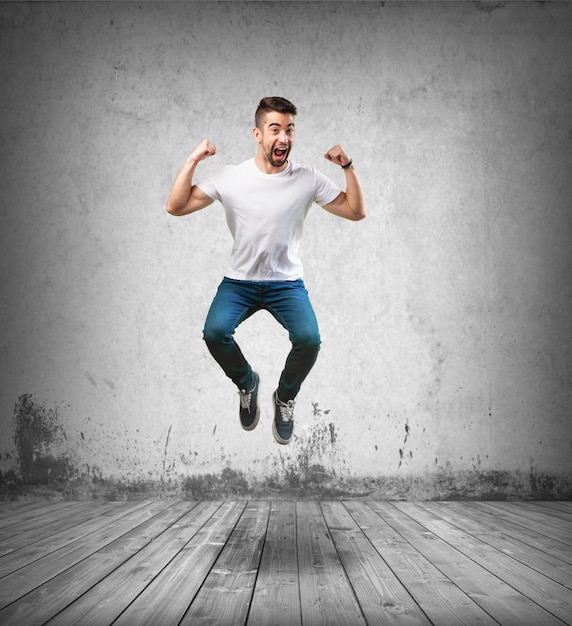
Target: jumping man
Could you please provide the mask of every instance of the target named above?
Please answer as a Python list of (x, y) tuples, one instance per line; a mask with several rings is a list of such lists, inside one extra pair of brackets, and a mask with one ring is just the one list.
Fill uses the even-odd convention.
[(292, 437), (294, 422), (294, 402), (302, 384), (315, 363), (320, 347), (318, 324), (303, 281), (303, 270), (298, 251), (305, 218), (313, 202), (336, 216), (356, 221), (366, 217), (365, 197), (352, 161), (338, 144), (327, 151), (324, 158), (344, 169), (347, 191), (342, 191), (316, 169), (293, 162), (289, 158), (294, 143), (296, 107), (283, 97), (269, 97), (261, 100), (256, 111), (253, 134), (258, 146), (256, 156), (237, 165), (228, 165), (204, 182), (192, 184), (197, 163), (216, 154), (216, 147), (205, 138), (190, 155), (174, 181), (167, 203), (167, 212), (180, 217), (205, 208), (216, 200), (222, 203), (234, 242), (229, 265), (208, 313), (203, 336), (210, 353), (238, 388), (240, 396), (239, 412), (242, 428), (253, 431), (259, 421), (260, 411), (258, 400), (259, 376), (251, 367), (233, 337), (238, 325), (259, 310), (266, 309), (288, 332), (292, 346), (273, 397), (274, 409), (273, 436), (279, 444), (288, 444)]

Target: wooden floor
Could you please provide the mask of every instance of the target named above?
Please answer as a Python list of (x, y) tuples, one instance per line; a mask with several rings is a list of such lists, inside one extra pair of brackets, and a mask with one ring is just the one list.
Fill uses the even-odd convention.
[(512, 503), (502, 502), (368, 502), (260, 501), (190, 502), (186, 501), (86, 502), (25, 502), (0, 502), (0, 624), (137, 625), (145, 624), (314, 625), (406, 624), (543, 626), (572, 623), (572, 502)]

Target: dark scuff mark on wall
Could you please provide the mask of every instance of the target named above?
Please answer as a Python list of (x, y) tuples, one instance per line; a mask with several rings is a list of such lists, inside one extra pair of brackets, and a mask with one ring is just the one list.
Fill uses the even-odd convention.
[(330, 422), (329, 425), (331, 444), (333, 448), (336, 445), (337, 435), (335, 428), (334, 422)]
[[(408, 423), (408, 419), (406, 419), (405, 428), (405, 435), (403, 443), (403, 447), (399, 449), (399, 453), (400, 461), (399, 459), (398, 469), (401, 468), (402, 463), (405, 452), (405, 447), (409, 437), (410, 431), (409, 425)], [(410, 451), (410, 457), (412, 457), (412, 453)]]
[(505, 4), (505, 1), (487, 0), (475, 0), (473, 3), (477, 10), (482, 11), (480, 12), (490, 13), (498, 9), (504, 8)]
[(167, 455), (170, 436), (172, 428), (172, 423), (169, 427), (167, 434), (166, 439), (163, 458), (162, 471), (161, 481), (164, 487), (165, 483), (165, 479), (167, 468)]
[(326, 416), (330, 413), (330, 409), (323, 410), (319, 407), (319, 403), (317, 402), (312, 402), (313, 412), (313, 416), (315, 417), (319, 417), (323, 412)]

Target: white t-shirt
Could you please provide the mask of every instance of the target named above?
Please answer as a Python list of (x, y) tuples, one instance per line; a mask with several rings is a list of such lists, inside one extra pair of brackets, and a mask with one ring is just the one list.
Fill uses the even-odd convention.
[(322, 206), (334, 200), (341, 190), (325, 176), (314, 168), (290, 162), (284, 170), (276, 174), (266, 174), (260, 171), (252, 158), (237, 165), (228, 165), (197, 186), (213, 200), (220, 200), (225, 210), (227, 222), (234, 240), (229, 266), (225, 275), (232, 279), (256, 281), (284, 281), (295, 280), (303, 277), (303, 269), (299, 254), (299, 244), (303, 231), (304, 220), (313, 201)]

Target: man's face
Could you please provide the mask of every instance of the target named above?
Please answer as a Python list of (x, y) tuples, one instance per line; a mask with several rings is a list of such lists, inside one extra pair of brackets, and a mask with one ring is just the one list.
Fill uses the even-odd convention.
[(287, 162), (289, 154), (293, 146), (295, 130), (294, 119), (293, 115), (272, 111), (267, 113), (263, 124), (263, 128), (255, 128), (254, 133), (256, 140), (259, 144), (259, 149), (270, 164), (276, 168), (281, 168), (285, 166)]

